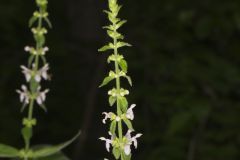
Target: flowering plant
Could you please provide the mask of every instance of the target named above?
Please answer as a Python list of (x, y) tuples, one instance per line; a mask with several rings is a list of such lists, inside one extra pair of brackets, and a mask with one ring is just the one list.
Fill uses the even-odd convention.
[[(137, 147), (137, 139), (143, 134), (137, 134), (132, 137), (131, 135), (134, 130), (131, 122), (134, 118), (134, 114), (133, 110), (136, 105), (132, 104), (129, 108), (128, 102), (126, 97), (129, 93), (129, 91), (121, 87), (121, 78), (125, 78), (129, 83), (132, 87), (132, 82), (131, 78), (127, 75), (128, 67), (126, 60), (125, 61), (124, 56), (119, 53), (119, 49), (123, 47), (127, 47), (131, 46), (131, 45), (123, 41), (124, 37), (118, 30), (122, 25), (126, 23), (126, 20), (122, 20), (118, 18), (118, 14), (121, 8), (122, 7), (118, 5), (117, 0), (108, 0), (109, 4), (109, 11), (104, 11), (108, 16), (108, 18), (111, 23), (109, 26), (104, 27), (107, 31), (108, 36), (112, 38), (113, 41), (99, 49), (99, 52), (103, 52), (109, 50), (114, 52), (108, 58), (108, 63), (113, 62), (115, 69), (110, 71), (107, 77), (103, 81), (100, 87), (102, 87), (115, 79), (116, 86), (112, 89), (108, 91), (109, 98), (109, 102), (110, 106), (116, 105), (117, 109), (117, 113), (109, 112), (110, 113), (105, 112), (102, 114), (106, 117), (103, 119), (103, 123), (106, 124), (106, 122), (109, 118), (111, 124), (110, 125), (109, 132), (110, 138), (108, 139), (101, 136), (100, 140), (105, 141), (107, 151), (110, 152), (110, 147), (112, 147), (112, 152), (115, 158), (116, 159), (127, 160), (131, 160), (131, 145), (133, 144), (136, 149)], [(127, 128), (127, 134), (123, 135), (124, 130), (123, 129), (123, 124), (125, 124)]]
[[(47, 33), (47, 29), (42, 25), (45, 21), (51, 29), (51, 24), (48, 18), (47, 6), (48, 2), (47, 0), (35, 0), (38, 7), (38, 11), (35, 11), (32, 17), (29, 22), (29, 25), (32, 29), (31, 30), (36, 43), (34, 47), (25, 46), (25, 51), (30, 54), (27, 66), (22, 65), (21, 68), (25, 78), (28, 85), (22, 85), (21, 90), (17, 90), (17, 94), (19, 92), (20, 100), (23, 104), (22, 111), (24, 111), (27, 107), (28, 113), (27, 117), (23, 118), (22, 125), (23, 123), (22, 135), (26, 146), (22, 149), (18, 149), (14, 147), (3, 144), (0, 144), (0, 157), (9, 158), (17, 158), (27, 160), (32, 159), (36, 160), (44, 157), (48, 157), (57, 153), (64, 148), (73, 142), (77, 138), (79, 134), (78, 133), (75, 137), (68, 141), (59, 145), (53, 146), (37, 147), (31, 147), (31, 141), (33, 134), (33, 127), (37, 125), (37, 120), (33, 117), (33, 113), (35, 105), (36, 104), (42, 108), (45, 112), (47, 110), (44, 104), (46, 99), (46, 95), (49, 91), (49, 89), (42, 90), (41, 83), (42, 80), (50, 80), (48, 73), (49, 69), (49, 65), (45, 57), (46, 54), (50, 49), (44, 45), (46, 41), (45, 36)], [(36, 27), (32, 27), (35, 23), (37, 24)]]

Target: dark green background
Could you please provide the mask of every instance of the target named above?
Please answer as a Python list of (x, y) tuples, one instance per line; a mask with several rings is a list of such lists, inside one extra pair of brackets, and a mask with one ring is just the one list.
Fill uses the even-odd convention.
[[(198, 1), (188, 0), (121, 0), (120, 4), (125, 4), (120, 16), (129, 20), (122, 30), (128, 40), (134, 47), (122, 51), (129, 63), (130, 72), (135, 85), (130, 90), (129, 102), (137, 104), (136, 117), (134, 124), (136, 130), (145, 135), (139, 140), (139, 147), (132, 159), (141, 160), (240, 160), (240, 17), (240, 0), (202, 0)], [(49, 12), (54, 28), (50, 30), (47, 39), (50, 51), (47, 57), (51, 65), (52, 81), (44, 85), (52, 90), (47, 97), (48, 114), (36, 107), (35, 114), (39, 120), (35, 131), (33, 144), (55, 144), (71, 138), (79, 129), (83, 129), (83, 134), (78, 141), (65, 150), (68, 156), (75, 160), (98, 160), (109, 156), (104, 147), (104, 143), (97, 139), (101, 136), (107, 136), (107, 127), (101, 123), (102, 116), (100, 112), (113, 110), (107, 104), (107, 87), (99, 90), (98, 86), (109, 69), (106, 60), (107, 55), (97, 53), (97, 49), (108, 41), (105, 31), (100, 27), (108, 23), (102, 10), (107, 8), (107, 0), (50, 0)], [(20, 114), (20, 104), (15, 90), (20, 87), (24, 80), (19, 65), (27, 63), (28, 54), (23, 51), (24, 45), (33, 45), (33, 38), (27, 26), (28, 20), (35, 9), (34, 0), (0, 0), (0, 142), (22, 147), (23, 143), (20, 135), (21, 119), (25, 114)]]

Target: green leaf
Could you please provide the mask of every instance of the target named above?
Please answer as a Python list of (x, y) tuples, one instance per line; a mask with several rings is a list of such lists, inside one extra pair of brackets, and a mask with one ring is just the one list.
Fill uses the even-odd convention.
[(33, 27), (32, 26), (36, 21), (38, 18), (34, 16), (29, 20), (29, 27)]
[(121, 19), (117, 18), (116, 17), (113, 13), (108, 11), (103, 11), (106, 13), (107, 13), (109, 21), (113, 23), (114, 24), (118, 23), (120, 20)]
[(104, 26), (103, 29), (107, 29), (113, 31), (114, 31), (114, 26), (112, 25), (108, 25), (110, 26)]
[(130, 77), (129, 76), (125, 76), (125, 77), (128, 81), (130, 85), (131, 87), (132, 85), (132, 81)]
[(113, 45), (114, 44), (110, 43), (109, 44), (102, 47), (103, 48), (98, 49), (99, 52), (103, 52), (108, 50), (113, 49)]
[(117, 44), (117, 48), (125, 47), (126, 46), (131, 47), (132, 45), (128, 43), (124, 42), (118, 42)]
[(119, 159), (121, 154), (121, 150), (120, 152), (119, 148), (114, 147), (112, 151), (113, 155), (114, 155), (115, 159)]
[(128, 102), (126, 98), (124, 97), (119, 97), (118, 99), (121, 110), (125, 113), (127, 110)]
[(15, 148), (4, 144), (0, 144), (0, 157), (3, 158), (14, 158), (19, 156), (19, 150)]
[(21, 132), (22, 132), (22, 133), (25, 143), (28, 143), (32, 136), (32, 128), (28, 127), (24, 127)]
[(21, 108), (20, 112), (23, 112), (27, 106), (28, 105), (24, 103)]
[[(50, 156), (38, 158), (32, 159), (35, 160), (71, 160), (61, 152), (57, 152), (57, 153)], [(38, 146), (33, 146), (33, 148), (31, 149), (35, 150), (43, 148), (49, 147), (52, 145), (36, 145)]]
[(122, 5), (118, 5), (117, 3), (113, 2), (114, 3), (109, 2), (109, 8), (112, 12), (114, 15), (118, 15), (119, 12), (122, 7)]
[(120, 66), (122, 70), (126, 73), (127, 73), (128, 69), (128, 67), (127, 62), (123, 59), (121, 59), (119, 63)]
[(35, 56), (33, 55), (31, 55), (28, 60), (28, 67), (31, 67), (31, 65), (33, 61)]
[(108, 15), (113, 14), (111, 12), (107, 10), (104, 10), (102, 11)]
[(51, 27), (52, 29), (52, 25), (50, 21), (46, 16), (44, 19), (48, 25), (50, 29)]
[(40, 108), (44, 110), (44, 112), (47, 112), (47, 109), (45, 105), (43, 103), (42, 105), (41, 103)]
[(41, 59), (42, 59), (44, 65), (47, 64), (47, 60), (46, 60), (45, 56), (41, 55)]
[(116, 97), (110, 96), (109, 98), (109, 102), (110, 106), (113, 106), (115, 103), (117, 99)]
[(109, 30), (107, 30), (107, 32), (110, 37), (114, 39), (115, 38), (120, 39), (124, 39), (124, 36), (119, 33), (115, 31)]
[(58, 145), (46, 147), (45, 148), (37, 149), (33, 151), (33, 158), (38, 158), (50, 156), (55, 154), (60, 151), (64, 148), (71, 144), (71, 143), (77, 139), (80, 134), (80, 132), (70, 140), (64, 143)]
[(115, 32), (110, 30), (107, 30), (107, 34), (112, 38), (116, 37), (115, 36)]
[(112, 134), (113, 136), (115, 134), (116, 130), (116, 121), (114, 121), (116, 120), (112, 121), (110, 127), (110, 131)]
[(35, 160), (71, 160), (62, 153), (60, 151), (59, 153), (46, 157), (34, 159)]
[(106, 77), (103, 81), (101, 85), (98, 87), (103, 87), (104, 86), (114, 79), (113, 77)]
[(134, 130), (132, 125), (131, 121), (127, 119), (123, 119), (124, 123), (127, 125), (128, 129), (133, 130)]
[(127, 22), (127, 20), (124, 20), (120, 21), (120, 22), (116, 24), (116, 29), (118, 29)]

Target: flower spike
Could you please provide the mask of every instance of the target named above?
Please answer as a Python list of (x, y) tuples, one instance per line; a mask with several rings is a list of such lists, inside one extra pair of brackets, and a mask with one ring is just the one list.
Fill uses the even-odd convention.
[[(135, 148), (137, 148), (137, 139), (143, 134), (137, 134), (133, 137), (131, 137), (131, 132), (133, 132), (132, 122), (130, 121), (134, 120), (134, 114), (133, 109), (137, 106), (134, 104), (128, 107), (128, 101), (126, 97), (129, 93), (128, 89), (121, 88), (121, 82), (122, 78), (126, 79), (132, 87), (132, 81), (128, 73), (128, 65), (123, 55), (119, 53), (119, 49), (121, 49), (124, 47), (130, 47), (131, 45), (124, 41), (124, 36), (117, 30), (121, 27), (126, 23), (126, 20), (121, 20), (118, 16), (122, 6), (118, 5), (117, 0), (108, 0), (109, 7), (109, 11), (103, 11), (106, 13), (111, 24), (102, 28), (106, 29), (106, 30), (109, 37), (112, 38), (112, 42), (109, 43), (98, 50), (100, 52), (111, 51), (112, 54), (108, 57), (107, 62), (109, 63), (113, 63), (114, 67), (114, 70), (110, 70), (109, 74), (104, 79), (100, 86), (101, 87), (106, 85), (115, 81), (115, 86), (108, 91), (109, 99), (109, 105), (112, 106), (116, 105), (116, 113), (111, 112), (107, 113), (108, 112), (102, 112), (105, 116), (102, 121), (105, 125), (109, 118), (111, 122), (109, 129), (111, 135), (111, 139), (107, 139), (101, 136), (100, 140), (106, 141), (106, 148), (109, 153), (112, 145), (112, 152), (116, 160), (117, 159), (126, 159), (130, 160), (132, 156), (131, 153), (131, 145), (134, 145)], [(123, 135), (124, 131), (124, 123), (128, 129), (128, 130), (125, 136)]]

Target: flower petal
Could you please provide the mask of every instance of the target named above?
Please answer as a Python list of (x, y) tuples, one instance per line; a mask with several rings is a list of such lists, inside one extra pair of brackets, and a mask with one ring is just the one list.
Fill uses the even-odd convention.
[(131, 151), (131, 149), (130, 144), (129, 146), (128, 144), (124, 146), (124, 151), (126, 155), (130, 155)]

